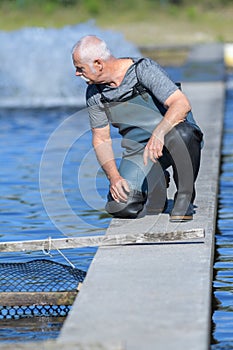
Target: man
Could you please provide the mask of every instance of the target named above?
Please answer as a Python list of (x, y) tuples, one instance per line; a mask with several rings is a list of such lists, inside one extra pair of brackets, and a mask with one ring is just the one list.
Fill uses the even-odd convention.
[[(174, 205), (170, 215), (170, 222), (185, 222), (193, 219), (193, 204), (195, 196), (195, 181), (199, 170), (202, 133), (192, 117), (190, 104), (187, 98), (177, 86), (169, 78), (160, 66), (155, 62), (147, 58), (117, 58), (112, 55), (105, 42), (95, 36), (90, 35), (82, 38), (74, 47), (72, 52), (73, 62), (76, 69), (76, 76), (83, 78), (88, 84), (86, 96), (93, 136), (93, 144), (97, 158), (110, 182), (110, 188), (106, 210), (114, 216), (124, 218), (137, 218), (145, 214), (156, 214), (164, 211), (167, 206), (166, 188), (169, 181), (169, 173), (165, 170), (172, 165), (174, 179), (177, 189), (174, 198)], [(110, 132), (110, 124), (118, 128), (122, 138), (122, 146), (125, 150), (118, 170), (114, 157)]]

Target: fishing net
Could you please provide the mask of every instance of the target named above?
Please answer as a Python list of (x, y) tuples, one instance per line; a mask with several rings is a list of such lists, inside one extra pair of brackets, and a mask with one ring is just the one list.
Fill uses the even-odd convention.
[(67, 316), (71, 305), (77, 293), (78, 284), (83, 282), (86, 274), (83, 270), (44, 259), (30, 261), (25, 263), (0, 263), (0, 277), (1, 281), (0, 286), (0, 319), (9, 318), (16, 318), (38, 316)]

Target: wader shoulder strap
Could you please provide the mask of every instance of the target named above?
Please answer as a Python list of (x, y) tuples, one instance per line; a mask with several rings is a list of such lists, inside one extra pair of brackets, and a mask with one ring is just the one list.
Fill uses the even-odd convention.
[[(138, 65), (146, 58), (142, 58), (137, 61), (135, 65), (135, 70), (137, 81), (137, 82), (133, 88), (133, 89), (132, 93), (130, 97), (129, 96), (125, 97), (123, 96), (122, 95), (120, 101), (118, 98), (112, 99), (110, 99), (106, 98), (102, 92), (101, 86), (98, 84), (96, 84), (96, 87), (101, 96), (100, 100), (104, 107), (107, 117), (110, 113), (110, 110), (108, 105), (109, 103), (120, 102), (124, 102), (129, 100), (135, 97), (140, 94), (146, 101), (146, 96), (144, 95), (148, 94), (150, 95), (154, 103), (162, 115), (164, 116), (167, 110), (161, 102), (153, 95), (151, 91), (150, 91), (139, 81), (138, 76), (138, 71), (137, 73)], [(176, 84), (181, 90), (181, 85), (180, 83), (176, 83)], [(128, 92), (126, 94), (128, 95)]]
[[(143, 97), (143, 94), (148, 93), (151, 97), (154, 103), (162, 115), (164, 116), (167, 110), (163, 104), (153, 95), (151, 91), (150, 91), (139, 81), (137, 69), (138, 69), (138, 64), (142, 62), (144, 59), (145, 58), (141, 58), (136, 64), (135, 69), (137, 80), (138, 81), (134, 88), (137, 89), (141, 96), (142, 95)], [(182, 83), (179, 82), (175, 83), (177, 87), (181, 90), (181, 84)]]

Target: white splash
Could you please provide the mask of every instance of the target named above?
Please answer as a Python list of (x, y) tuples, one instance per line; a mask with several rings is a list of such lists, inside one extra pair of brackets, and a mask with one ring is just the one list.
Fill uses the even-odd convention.
[(0, 31), (0, 40), (1, 44), (0, 57), (0, 107), (20, 107), (72, 105), (76, 106), (84, 104), (86, 83), (75, 77), (75, 70), (72, 63), (71, 52), (73, 46), (83, 35), (93, 34), (98, 36), (106, 41), (113, 54), (119, 57), (124, 56), (141, 56), (136, 47), (130, 43), (126, 41), (121, 33), (103, 30), (95, 26), (94, 22), (88, 22), (74, 26), (67, 26), (61, 29), (29, 28), (24, 28), (20, 30), (11, 32)]

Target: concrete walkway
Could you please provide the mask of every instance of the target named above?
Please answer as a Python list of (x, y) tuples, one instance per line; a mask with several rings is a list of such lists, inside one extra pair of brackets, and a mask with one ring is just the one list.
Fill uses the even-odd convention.
[[(143, 218), (134, 220), (113, 220), (106, 234), (133, 232), (161, 232), (201, 228), (205, 230), (204, 242), (169, 244), (161, 244), (99, 248), (89, 270), (83, 286), (62, 329), (57, 345), (61, 348), (69, 343), (77, 344), (76, 349), (116, 349), (139, 350), (209, 350), (210, 337), (213, 260), (217, 201), (219, 166), (225, 89), (223, 80), (213, 79), (209, 82), (202, 81), (183, 84), (183, 89), (191, 101), (195, 117), (205, 134), (205, 146), (203, 151), (201, 167), (197, 185), (196, 213), (193, 222), (178, 224), (170, 223), (168, 214), (163, 214), (156, 216), (147, 216)], [(214, 52), (212, 63), (222, 61), (222, 52), (218, 45)], [(204, 55), (200, 47), (189, 60), (194, 62)], [(173, 198), (172, 186), (168, 197)]]

